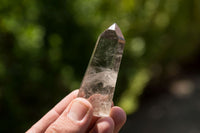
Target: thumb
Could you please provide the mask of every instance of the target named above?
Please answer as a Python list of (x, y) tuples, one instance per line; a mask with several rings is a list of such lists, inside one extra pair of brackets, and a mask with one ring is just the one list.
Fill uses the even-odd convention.
[(47, 128), (46, 133), (50, 133), (54, 132), (59, 133), (63, 132), (72, 133), (83, 133), (87, 130), (92, 119), (92, 112), (93, 114), (92, 106), (86, 99), (82, 98), (77, 98), (75, 99), (74, 99), (60, 116), (58, 119)]

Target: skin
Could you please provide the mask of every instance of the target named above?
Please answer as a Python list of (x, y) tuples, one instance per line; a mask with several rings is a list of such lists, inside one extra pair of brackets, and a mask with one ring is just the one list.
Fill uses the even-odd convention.
[(27, 133), (80, 133), (118, 133), (126, 121), (126, 115), (124, 111), (120, 107), (114, 106), (111, 109), (110, 116), (108, 117), (95, 117), (91, 114), (93, 114), (93, 110), (92, 106), (86, 99), (82, 98), (77, 98), (78, 90), (75, 90), (68, 95), (63, 99), (52, 109), (45, 115), (26, 132)]

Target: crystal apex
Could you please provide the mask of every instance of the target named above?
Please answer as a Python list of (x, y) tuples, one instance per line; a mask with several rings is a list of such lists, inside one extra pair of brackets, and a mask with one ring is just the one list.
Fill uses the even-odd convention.
[(107, 29), (111, 30), (115, 30), (116, 24), (116, 23), (113, 24)]
[(122, 40), (125, 40), (123, 35), (119, 27), (116, 23), (112, 24), (108, 29), (109, 30), (114, 30), (119, 38)]

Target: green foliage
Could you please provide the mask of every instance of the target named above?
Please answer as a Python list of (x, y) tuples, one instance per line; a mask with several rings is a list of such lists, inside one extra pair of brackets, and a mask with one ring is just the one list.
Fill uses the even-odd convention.
[(81, 80), (87, 65), (98, 35), (106, 28), (115, 22), (119, 25), (126, 39), (126, 44), (114, 100), (130, 114), (137, 109), (138, 103), (138, 98), (146, 85), (153, 77), (161, 75), (166, 69), (175, 64), (176, 66), (191, 60), (197, 55), (200, 49), (199, 45), (200, 41), (199, 37), (200, 33), (200, 4), (199, 0), (182, 1), (180, 0), (116, 0), (73, 0), (75, 1), (63, 0), (58, 1), (52, 0), (35, 1), (19, 0), (12, 1), (6, 0), (1, 0), (0, 3), (0, 109), (1, 117), (0, 126), (1, 124), (0, 132), (23, 132), (35, 122), (67, 94), (74, 89), (79, 88)]

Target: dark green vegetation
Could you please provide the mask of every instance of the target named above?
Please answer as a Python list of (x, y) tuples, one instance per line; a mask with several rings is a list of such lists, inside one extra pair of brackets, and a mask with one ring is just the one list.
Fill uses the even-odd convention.
[(175, 74), (182, 64), (186, 64), (191, 62), (198, 56), (200, 49), (200, 0), (190, 0), (186, 1), (180, 0), (92, 0), (34, 0), (1, 0), (0, 3), (0, 110), (1, 116), (0, 125), (0, 132), (23, 132), (35, 122), (51, 108), (61, 99), (73, 90), (79, 88), (81, 80), (84, 74), (97, 38), (101, 32), (115, 22), (119, 25), (126, 39), (126, 44), (115, 95), (115, 102), (122, 106), (129, 114), (138, 108), (138, 96), (143, 93), (143, 89), (151, 79), (156, 77), (158, 79), (167, 75), (171, 75)]

